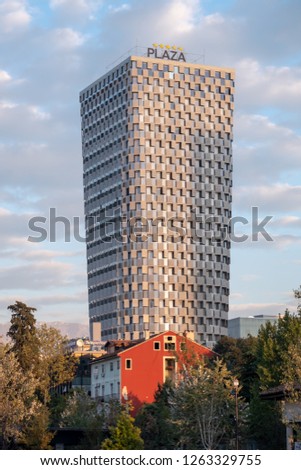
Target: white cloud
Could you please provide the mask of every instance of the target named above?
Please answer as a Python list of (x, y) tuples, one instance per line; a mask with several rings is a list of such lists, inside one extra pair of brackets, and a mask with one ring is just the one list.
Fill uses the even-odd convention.
[(49, 120), (51, 116), (50, 113), (42, 111), (40, 107), (36, 106), (29, 106), (28, 108), (32, 115), (35, 120), (39, 120), (43, 121), (45, 120)]
[(17, 107), (17, 104), (15, 103), (10, 102), (6, 101), (2, 101), (4, 102), (0, 102), (0, 113), (2, 109), (3, 110), (13, 109)]
[(0, 6), (0, 29), (5, 33), (14, 33), (25, 28), (27, 28), (31, 21), (31, 16), (28, 11), (25, 1), (9, 0), (4, 0)]
[(0, 206), (0, 217), (11, 215), (11, 212), (4, 208), (1, 208)]
[(237, 99), (240, 103), (250, 107), (278, 106), (293, 107), (299, 107), (299, 103), (301, 98), (301, 67), (295, 66), (294, 67), (282, 66), (281, 67), (264, 65), (255, 59), (246, 58), (239, 61), (235, 66), (237, 77), (237, 86), (236, 91), (237, 95)]
[(82, 45), (85, 41), (84, 36), (80, 32), (76, 31), (71, 28), (60, 28), (53, 31), (54, 44), (58, 49), (65, 50), (70, 50), (77, 48)]
[(212, 14), (205, 16), (205, 23), (208, 25), (220, 25), (224, 23), (225, 22), (225, 18), (219, 13), (216, 13)]
[(12, 78), (9, 73), (4, 70), (0, 70), (0, 83), (4, 83), (8, 82), (12, 80)]
[(66, 8), (79, 10), (83, 12), (88, 11), (94, 8), (102, 3), (101, 1), (93, 0), (50, 0), (50, 7), (54, 9)]
[(237, 207), (243, 208), (252, 207), (259, 207), (261, 211), (265, 210), (265, 211), (269, 210), (272, 214), (284, 212), (300, 211), (301, 205), (301, 186), (296, 186), (285, 183), (273, 183), (275, 184), (265, 185), (242, 186), (236, 189), (236, 195), (235, 195)]
[(195, 26), (195, 23), (198, 17), (199, 9), (199, 2), (196, 0), (171, 0), (166, 9), (161, 11), (160, 15), (158, 19), (160, 18), (160, 25), (171, 28), (170, 30), (174, 33), (181, 33), (179, 34), (187, 33), (193, 30)]
[(115, 7), (114, 7), (110, 5), (109, 10), (113, 13), (118, 13), (126, 11), (129, 11), (131, 9), (131, 5), (127, 3), (124, 3), (119, 6)]
[(235, 135), (234, 145), (235, 181), (236, 191), (239, 184), (250, 185), (274, 182), (284, 174), (290, 173), (293, 174), (300, 170), (301, 148), (301, 137), (298, 132), (286, 126), (278, 124), (268, 117), (260, 114), (244, 114), (236, 113), (234, 127)]
[(103, 0), (50, 0), (50, 6), (55, 12), (59, 14), (60, 18), (66, 21), (84, 21), (88, 19), (93, 19), (94, 14), (100, 7), (103, 3)]

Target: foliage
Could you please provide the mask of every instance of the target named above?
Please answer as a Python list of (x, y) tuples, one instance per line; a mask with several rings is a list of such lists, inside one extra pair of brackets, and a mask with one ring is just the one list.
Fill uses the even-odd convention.
[(39, 410), (40, 406), (35, 396), (35, 391), (37, 386), (37, 382), (33, 375), (29, 372), (25, 375), (15, 354), (11, 351), (6, 351), (3, 347), (0, 351), (0, 419), (1, 427), (0, 432), (3, 449), (8, 448), (22, 438), (24, 427)]
[(155, 394), (155, 399), (153, 403), (144, 405), (136, 417), (135, 423), (141, 430), (141, 436), (144, 441), (144, 448), (152, 450), (159, 449), (172, 449), (176, 448), (179, 437), (179, 433), (177, 428), (172, 420), (171, 411), (169, 400), (173, 393), (174, 386), (171, 382), (167, 381), (163, 385), (159, 384), (158, 389)]
[(267, 401), (261, 399), (257, 390), (254, 394), (250, 402), (248, 426), (248, 439), (255, 441), (258, 448), (270, 450), (279, 449), (286, 449), (286, 434), (285, 427), (282, 422), (282, 406), (280, 402), (276, 401)]
[(27, 371), (31, 370), (33, 365), (39, 356), (39, 341), (37, 336), (36, 321), (33, 313), (36, 309), (28, 306), (20, 301), (16, 301), (14, 305), (8, 306), (8, 309), (12, 312), (11, 323), (7, 336), (9, 337), (12, 343), (11, 350), (16, 356), (23, 371)]
[(239, 338), (237, 339), (225, 336), (220, 339), (216, 344), (214, 348), (215, 352), (220, 355), (225, 362), (228, 369), (234, 376), (238, 378), (241, 388), (240, 395), (248, 401), (250, 401), (254, 384), (258, 383), (257, 364), (257, 337), (248, 336), (247, 338)]
[(65, 408), (61, 415), (60, 423), (59, 424), (61, 428), (69, 428), (77, 430), (79, 429), (83, 431), (84, 435), (83, 439), (79, 446), (82, 449), (94, 449), (99, 447), (104, 437), (104, 429), (105, 425), (104, 420), (104, 415), (98, 412), (97, 402), (90, 397), (83, 389), (77, 389), (69, 394), (66, 400)]
[(91, 398), (85, 391), (81, 389), (77, 389), (69, 394), (66, 400), (65, 408), (61, 416), (60, 427), (67, 427), (77, 429), (85, 429), (89, 428), (91, 420), (93, 420), (97, 414), (97, 405), (96, 401)]
[(108, 428), (115, 426), (122, 410), (122, 406), (118, 401), (114, 400), (107, 403), (99, 403), (88, 395), (84, 390), (78, 389), (70, 393), (64, 404), (59, 405), (63, 408), (60, 418), (59, 427), (64, 428), (79, 429), (83, 431), (84, 436), (78, 448), (83, 449), (96, 449), (100, 447), (101, 443), (106, 436)]
[(68, 395), (51, 394), (50, 400), (48, 405), (50, 414), (49, 417), (49, 424), (51, 428), (58, 428), (60, 424), (62, 415), (67, 405), (67, 403)]
[(58, 330), (45, 324), (37, 328), (35, 318), (33, 314), (36, 309), (21, 302), (17, 301), (8, 307), (12, 312), (11, 325), (8, 334), (12, 343), (10, 350), (15, 353), (19, 363), (24, 372), (31, 371), (36, 378), (38, 384), (36, 392), (41, 402), (45, 404), (50, 401), (50, 390), (63, 383), (71, 381), (75, 374), (77, 361), (73, 355), (67, 352), (66, 347), (67, 338), (62, 336)]
[(134, 425), (134, 418), (125, 410), (123, 410), (120, 415), (116, 424), (116, 426), (110, 428), (110, 437), (104, 440), (101, 446), (102, 450), (142, 450), (144, 447), (144, 443), (141, 437), (141, 431), (138, 427)]
[(212, 367), (205, 366), (201, 361), (197, 369), (194, 367), (187, 371), (181, 383), (176, 387), (172, 400), (173, 413), (181, 432), (182, 438), (181, 446), (188, 449), (216, 449), (225, 439), (230, 437), (233, 429), (233, 420), (235, 403), (235, 399), (233, 395), (233, 379), (226, 367), (218, 358), (213, 362)]
[(71, 381), (74, 377), (78, 361), (71, 353), (66, 350), (67, 338), (62, 336), (60, 332), (56, 329), (43, 324), (37, 330), (37, 335), (39, 346), (39, 358), (35, 366), (35, 373), (39, 380), (39, 392), (44, 402), (49, 402), (50, 398), (49, 391), (59, 385)]
[(12, 311), (11, 323), (8, 335), (10, 341), (7, 352), (2, 346), (0, 350), (2, 375), (6, 378), (0, 381), (0, 399), (2, 395), (0, 416), (2, 421), (2, 440), (5, 446), (13, 441), (29, 449), (43, 449), (49, 448), (49, 444), (53, 436), (49, 431), (50, 417), (53, 417), (49, 410), (49, 405), (51, 401), (50, 390), (63, 383), (71, 381), (74, 376), (76, 367), (76, 359), (66, 351), (66, 340), (59, 331), (46, 325), (37, 327), (34, 313), (36, 309), (16, 300), (15, 305), (11, 305), (7, 308)]
[(283, 317), (279, 318), (278, 321), (273, 324), (269, 322), (260, 329), (258, 337), (257, 358), (258, 356), (258, 372), (262, 388), (267, 389), (274, 386), (283, 385), (293, 394), (295, 385), (301, 382), (301, 365), (300, 361), (301, 351), (301, 314), (290, 314), (287, 310)]
[(52, 449), (50, 444), (55, 434), (49, 431), (49, 411), (48, 407), (44, 405), (40, 405), (40, 406), (36, 413), (29, 419), (28, 423), (25, 424), (23, 428), (22, 438), (20, 439), (20, 443), (25, 449), (34, 450), (47, 450)]

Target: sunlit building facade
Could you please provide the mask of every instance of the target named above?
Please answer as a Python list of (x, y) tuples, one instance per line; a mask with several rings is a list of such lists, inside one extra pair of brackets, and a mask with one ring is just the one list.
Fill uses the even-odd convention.
[(195, 340), (210, 347), (227, 332), (230, 256), (229, 223), (231, 215), (232, 161), (232, 142), (234, 70), (179, 61), (150, 57), (131, 56), (83, 90), (80, 95), (82, 127), (82, 142), (84, 169), (84, 196), (87, 236), (87, 255), (90, 326), (101, 326), (101, 340), (120, 339), (132, 340), (139, 339), (168, 330), (180, 333), (187, 331), (194, 333)]

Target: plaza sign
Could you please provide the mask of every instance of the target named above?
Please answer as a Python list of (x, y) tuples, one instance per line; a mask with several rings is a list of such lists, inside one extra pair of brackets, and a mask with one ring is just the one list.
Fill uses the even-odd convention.
[(170, 60), (187, 62), (185, 56), (183, 52), (183, 48), (174, 46), (159, 44), (153, 44), (153, 48), (147, 48), (147, 57), (149, 57)]

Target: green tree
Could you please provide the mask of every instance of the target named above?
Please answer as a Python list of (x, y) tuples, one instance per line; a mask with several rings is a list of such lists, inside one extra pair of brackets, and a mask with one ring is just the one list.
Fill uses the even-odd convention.
[(283, 385), (291, 392), (291, 396), (293, 396), (296, 384), (301, 382), (301, 365), (300, 361), (301, 353), (301, 317), (300, 313), (294, 314), (290, 314), (287, 309), (284, 316), (279, 318), (277, 322), (273, 323), (269, 322), (260, 329), (258, 337), (257, 357), (258, 365), (258, 373), (262, 389), (267, 389), (274, 386)]
[[(39, 410), (29, 419), (24, 421), (19, 438), (19, 442), (23, 447), (36, 449), (49, 448), (52, 435), (49, 431), (50, 419), (53, 415), (49, 408), (51, 403), (51, 392), (59, 385), (72, 380), (75, 374), (77, 361), (73, 355), (68, 352), (66, 347), (67, 339), (57, 330), (44, 324), (39, 327), (36, 326), (36, 320), (33, 313), (36, 309), (16, 300), (15, 305), (11, 305), (7, 308), (12, 311), (11, 324), (8, 334), (10, 340), (9, 351), (13, 356), (23, 374), (24, 382), (35, 383), (34, 401), (39, 404)], [(21, 394), (18, 400), (22, 400)], [(23, 405), (27, 406), (26, 400)]]
[(25, 375), (15, 354), (1, 347), (0, 352), (0, 433), (3, 449), (9, 448), (12, 445), (16, 445), (16, 443), (22, 439), (24, 428), (30, 421), (35, 414), (38, 413), (41, 405), (36, 398), (35, 393), (37, 382), (31, 371)]
[(11, 323), (7, 336), (10, 338), (12, 345), (10, 349), (16, 356), (23, 371), (27, 371), (31, 370), (36, 361), (39, 357), (39, 341), (37, 335), (36, 320), (33, 314), (37, 309), (28, 306), (20, 301), (16, 301), (15, 304), (8, 306), (8, 309), (12, 312)]
[(37, 310), (21, 302), (17, 301), (14, 305), (7, 307), (12, 311), (11, 324), (8, 334), (11, 341), (10, 351), (14, 352), (24, 373), (31, 371), (38, 381), (37, 393), (40, 399), (45, 404), (50, 402), (50, 390), (63, 383), (71, 381), (75, 374), (78, 360), (66, 349), (67, 338), (62, 336), (58, 330), (45, 324), (38, 327), (36, 325), (36, 320), (33, 313)]
[(172, 419), (171, 413), (171, 409), (169, 401), (173, 393), (174, 385), (168, 381), (161, 385), (160, 383), (154, 397), (155, 399), (153, 403), (144, 405), (136, 416), (135, 423), (141, 430), (141, 436), (144, 441), (144, 448), (152, 450), (159, 449), (172, 449), (176, 448), (179, 438), (177, 426), (176, 426)]
[(234, 376), (238, 378), (241, 386), (240, 395), (245, 398), (249, 403), (254, 385), (258, 383), (257, 362), (257, 337), (248, 336), (247, 338), (240, 338), (236, 339), (231, 337), (223, 336), (216, 344), (213, 351), (220, 355), (225, 363), (228, 369)]
[(187, 372), (180, 384), (176, 388), (172, 399), (172, 403), (174, 414), (174, 418), (181, 432), (182, 438), (179, 446), (189, 449), (216, 449), (222, 442), (229, 441), (231, 436), (233, 437), (233, 420), (235, 403), (235, 399), (233, 395), (233, 378), (222, 361), (217, 358), (209, 367), (200, 362), (197, 370), (195, 367)]
[(284, 424), (282, 422), (282, 404), (277, 401), (261, 400), (258, 389), (253, 394), (249, 407), (248, 420), (248, 430), (247, 432), (248, 440), (255, 442), (256, 448), (269, 450), (284, 449), (286, 448), (286, 432)]
[(111, 436), (103, 441), (101, 448), (104, 450), (140, 450), (144, 449), (144, 443), (141, 437), (141, 431), (138, 427), (134, 425), (134, 418), (130, 416), (126, 410), (123, 410), (120, 415), (117, 422), (116, 426), (110, 428)]
[(30, 418), (27, 423), (23, 426), (22, 438), (21, 436), (20, 443), (23, 448), (31, 450), (48, 450), (52, 449), (51, 442), (54, 437), (54, 433), (49, 431), (50, 413), (48, 408), (46, 405), (40, 404), (39, 409)]
[(35, 361), (34, 373), (39, 379), (39, 390), (40, 396), (44, 403), (48, 403), (50, 400), (50, 390), (52, 390), (59, 385), (71, 381), (75, 375), (78, 361), (72, 353), (67, 351), (66, 345), (68, 341), (66, 337), (62, 336), (60, 332), (55, 328), (43, 324), (37, 328), (36, 334), (39, 346), (39, 355), (38, 360)]
[(118, 418), (121, 412), (121, 404), (115, 400), (108, 403), (99, 403), (88, 395), (84, 390), (76, 389), (67, 397), (64, 410), (61, 414), (59, 425), (59, 427), (63, 428), (65, 427), (83, 431), (83, 438), (77, 448), (84, 449), (96, 449), (100, 447), (101, 443), (106, 436), (107, 430), (110, 426), (115, 426)]

